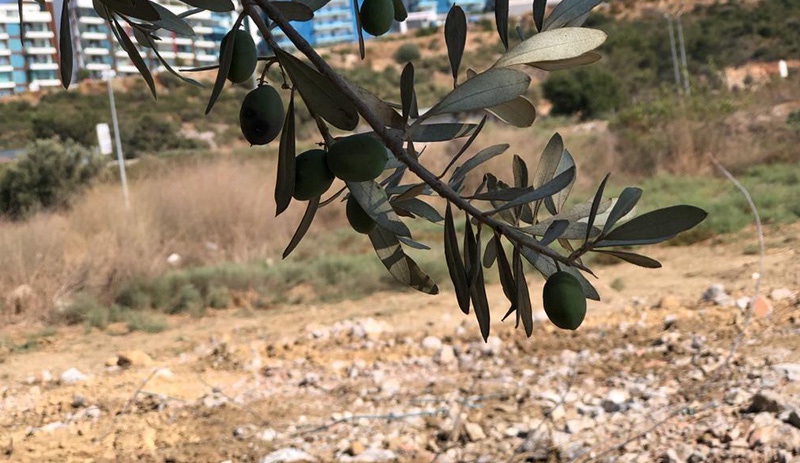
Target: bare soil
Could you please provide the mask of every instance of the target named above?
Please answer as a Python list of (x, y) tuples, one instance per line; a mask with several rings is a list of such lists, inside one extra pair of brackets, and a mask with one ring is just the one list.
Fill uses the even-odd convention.
[[(596, 388), (600, 396), (623, 374), (635, 379), (655, 375), (656, 382), (697, 392), (698, 403), (720, 397), (724, 388), (706, 387), (707, 379), (687, 379), (687, 369), (674, 362), (679, 352), (654, 354), (646, 349), (665, 333), (665, 317), (672, 317), (671, 330), (704, 339), (709, 352), (726, 352), (742, 328), (742, 310), (701, 302), (701, 295), (710, 284), (721, 283), (733, 298), (751, 295), (758, 256), (742, 251), (754, 241), (752, 230), (725, 239), (686, 247), (657, 246), (648, 254), (664, 263), (662, 270), (644, 270), (628, 265), (597, 266), (602, 303), (591, 303), (585, 324), (573, 334), (557, 330), (539, 313), (534, 334), (529, 340), (509, 322), (498, 321), (506, 306), (500, 287), (488, 288), (495, 318), (492, 343), (498, 346), (485, 369), (469, 368), (469, 360), (484, 349), (474, 317), (461, 314), (451, 293), (429, 296), (413, 293), (380, 293), (361, 300), (329, 304), (292, 305), (257, 311), (247, 306), (214, 312), (202, 319), (170, 317), (170, 329), (160, 334), (99, 332), (60, 328), (55, 335), (40, 338), (36, 351), (7, 354), (0, 366), (0, 460), (27, 462), (117, 461), (184, 462), (257, 461), (272, 450), (301, 445), (321, 461), (338, 461), (348, 442), (378, 436), (380, 446), (392, 449), (398, 461), (431, 461), (448, 448), (448, 442), (488, 457), (481, 461), (505, 461), (516, 442), (497, 431), (543, 419), (548, 415), (532, 404), (543, 383), (556, 391), (570, 383)], [(774, 302), (772, 315), (755, 318), (735, 358), (740, 366), (800, 361), (797, 338), (798, 310), (795, 302)], [(767, 295), (774, 288), (800, 289), (799, 225), (768, 229), (762, 288)], [(463, 354), (460, 364), (440, 364), (420, 342), (433, 335)], [(463, 417), (482, 426), (488, 436), (481, 440), (447, 433)], [(118, 354), (134, 351), (146, 352), (153, 360), (134, 358), (131, 366), (116, 366)], [(591, 360), (555, 366), (565, 352), (592, 353)], [(59, 380), (61, 373), (75, 367), (88, 377), (71, 385)], [(5, 327), (0, 336), (25, 338), (20, 327)], [(666, 429), (683, 429), (685, 416), (664, 421)], [(623, 434), (600, 443), (595, 453), (623, 441)], [(530, 278), (532, 299), (539, 301), (541, 280)], [(474, 407), (462, 407), (453, 398), (476, 397)], [(797, 382), (779, 386), (787, 395), (800, 392)], [(384, 416), (350, 421), (348, 413)], [(361, 322), (368, 332), (354, 335), (351, 328)], [(441, 414), (427, 412), (438, 403), (445, 408)], [(674, 434), (666, 445), (687, 439)], [(253, 437), (267, 428), (276, 435)], [(419, 415), (392, 420), (389, 415)], [(506, 448), (495, 444), (509, 439)], [(718, 381), (733, 379), (724, 373)], [(632, 352), (620, 357), (620, 349)]]

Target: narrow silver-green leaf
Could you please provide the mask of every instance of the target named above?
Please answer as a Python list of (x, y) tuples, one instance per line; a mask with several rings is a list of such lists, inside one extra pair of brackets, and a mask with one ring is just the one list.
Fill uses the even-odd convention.
[(459, 6), (454, 4), (450, 9), (447, 15), (445, 23), (445, 40), (454, 83), (454, 88), (457, 84), (458, 74), (466, 42), (467, 26), (467, 21), (463, 9)]
[(497, 247), (499, 243), (499, 238), (496, 233), (487, 243), (484, 250), (483, 258), (482, 263), (485, 268), (491, 268), (494, 264), (497, 258)]
[(295, 166), (296, 162), (295, 131), (294, 96), (294, 92), (291, 92), (290, 100), (286, 112), (285, 119), (280, 138), (275, 191), (276, 215), (277, 216), (287, 209), (291, 201), (295, 186), (296, 171)]
[[(63, 0), (60, 22), (59, 39), (59, 65), (61, 81), (65, 89), (69, 88), (71, 82), (73, 70), (73, 52), (70, 28), (69, 13), (69, 0)], [(20, 30), (22, 34), (25, 27), (21, 25)], [(20, 2), (20, 12), (22, 11), (21, 0)], [(20, 21), (22, 21), (22, 16), (20, 13)]]
[(499, 235), (495, 233), (493, 242), (495, 242), (498, 267), (498, 273), (504, 294), (511, 304), (512, 309), (513, 308), (517, 307), (517, 290), (512, 269), (510, 265), (501, 241)]
[(114, 19), (113, 24), (117, 31), (118, 36), (121, 41), (120, 44), (126, 52), (134, 65), (145, 80), (154, 98), (156, 98), (156, 91), (154, 82), (151, 74), (143, 59), (141, 57), (138, 51), (119, 23)]
[(439, 123), (435, 124), (422, 124), (414, 126), (412, 130), (408, 133), (408, 139), (417, 142), (434, 142), (449, 141), (453, 139), (472, 135), (478, 126), (477, 124), (463, 123)]
[(401, 75), (401, 82), (400, 91), (401, 95), (402, 115), (404, 122), (408, 121), (410, 117), (416, 118), (419, 117), (415, 89), (415, 75), (413, 63), (409, 62), (404, 66)]
[(412, 248), (420, 250), (430, 250), (431, 248), (424, 244), (407, 237), (396, 235), (397, 239), (402, 243)]
[[(151, 36), (142, 33), (141, 40), (139, 35), (136, 35), (137, 39), (142, 46), (146, 46), (151, 49), (152, 49), (156, 56), (168, 72), (169, 72), (185, 82), (198, 87), (204, 87), (204, 85), (193, 79), (185, 77), (172, 68), (159, 52), (154, 40)], [(133, 30), (135, 34), (139, 32), (138, 28)]]
[(309, 110), (313, 113), (318, 115), (339, 129), (351, 131), (358, 125), (359, 115), (351, 100), (346, 97), (327, 78), (292, 55), (280, 49), (275, 49), (275, 53), (281, 65), (285, 69)]
[(641, 189), (634, 187), (626, 187), (623, 191), (615, 203), (608, 217), (605, 222), (602, 232), (605, 234), (609, 232), (618, 221), (631, 212), (641, 197), (642, 193)]
[(498, 33), (505, 50), (508, 50), (508, 32), (509, 10), (509, 0), (495, 0), (495, 21)]
[(550, 61), (541, 61), (529, 64), (530, 66), (547, 71), (557, 71), (595, 63), (601, 59), (601, 54), (594, 52), (588, 52), (573, 58)]
[(394, 12), (394, 19), (398, 22), (402, 22), (406, 20), (408, 16), (408, 13), (404, 4), (402, 0), (393, 0)]
[(495, 214), (514, 207), (543, 199), (556, 193), (571, 184), (574, 178), (575, 169), (574, 167), (560, 174), (544, 185), (522, 194), (512, 199), (502, 206), (486, 214)]
[(691, 205), (678, 205), (652, 211), (641, 215), (621, 225), (607, 234), (602, 241), (664, 240), (668, 239), (682, 232), (692, 228), (704, 220), (707, 214), (704, 210)]
[[(561, 232), (559, 239), (576, 240), (583, 240), (588, 228), (587, 224), (583, 222), (571, 222), (565, 219), (558, 219), (552, 217), (531, 226), (522, 227), (521, 230), (535, 236), (545, 236), (550, 228), (556, 222), (564, 222), (568, 224)], [(590, 237), (599, 236), (600, 230), (594, 227), (590, 232)]]
[[(235, 40), (225, 40), (220, 45), (219, 66), (208, 104), (205, 111), (205, 115), (209, 114), (220, 94), (225, 84), (233, 58), (233, 49)], [(233, 26), (238, 29), (238, 23)]]
[(454, 288), (459, 307), (463, 313), (468, 314), (470, 306), (470, 296), (469, 285), (466, 272), (462, 258), (454, 223), (451, 206), (448, 201), (445, 212), (444, 237), (444, 245), (445, 257), (449, 272)]
[(143, 20), (146, 21), (156, 21), (160, 19), (159, 13), (158, 12), (153, 5), (153, 3), (147, 0), (139, 0), (135, 1), (127, 0), (99, 0), (110, 10), (121, 15)]
[(551, 13), (544, 22), (543, 30), (550, 30), (563, 27), (575, 21), (585, 17), (591, 10), (602, 2), (602, 0), (561, 0), (553, 9)]
[(610, 250), (595, 250), (594, 252), (610, 255), (640, 267), (649, 268), (653, 269), (662, 267), (661, 263), (649, 257), (629, 252)]
[(478, 230), (473, 242), (474, 250), (471, 256), (474, 257), (473, 263), (474, 275), (471, 281), (470, 290), (470, 294), (475, 313), (483, 339), (486, 341), (490, 333), (490, 310), (486, 291), (483, 271), (483, 267), (480, 265), (479, 258), (481, 254), (481, 243), (480, 239), (482, 227), (479, 224)]
[(540, 241), (543, 246), (547, 246), (563, 235), (570, 225), (568, 221), (562, 220), (556, 220), (550, 224), (542, 237)]
[(544, 16), (546, 10), (547, 0), (533, 0), (532, 8), (534, 23), (538, 32), (540, 32), (543, 30)]
[(188, 5), (205, 10), (222, 13), (234, 11), (235, 7), (231, 0), (179, 0)]
[(497, 145), (493, 145), (483, 149), (454, 170), (448, 182), (451, 186), (460, 185), (463, 181), (469, 172), (483, 163), (503, 153), (509, 148), (509, 144), (499, 144)]
[(285, 18), (289, 20), (302, 22), (311, 20), (314, 16), (314, 13), (309, 6), (299, 2), (293, 1), (271, 1), (271, 5), (281, 11)]
[(360, 17), (359, 4), (358, 0), (352, 0), (351, 3), (356, 23), (356, 27), (360, 58), (363, 60), (365, 57), (365, 45), (363, 35), (362, 22)]
[(189, 37), (195, 36), (195, 32), (188, 23), (168, 9), (156, 3), (151, 4), (159, 12), (160, 19), (156, 21), (152, 21), (152, 24), (162, 29), (174, 32), (178, 35)]
[(387, 127), (391, 127), (400, 130), (404, 128), (405, 124), (403, 118), (390, 106), (381, 99), (362, 87), (349, 81), (345, 80), (350, 88), (375, 114), (380, 119), (382, 124)]
[(537, 189), (551, 180), (554, 176), (557, 168), (562, 157), (564, 147), (562, 138), (559, 133), (555, 133), (548, 142), (541, 156), (534, 176), (532, 180), (532, 186)]
[(438, 288), (432, 278), (422, 271), (413, 259), (406, 255), (403, 251), (399, 241), (395, 235), (389, 231), (381, 227), (376, 227), (368, 236), (380, 260), (391, 274), (400, 282), (418, 291), (429, 294), (438, 294)]
[(588, 242), (590, 235), (590, 231), (594, 224), (598, 212), (605, 186), (610, 174), (606, 174), (598, 188), (592, 202), (590, 213), (587, 220), (588, 228), (585, 237), (585, 242)]
[[(548, 210), (552, 215), (556, 215), (560, 213), (570, 194), (575, 182), (575, 178), (577, 177), (577, 170), (576, 175), (573, 179), (572, 183), (555, 195), (544, 200), (544, 203)], [(573, 158), (568, 150), (564, 149), (561, 154), (561, 158), (553, 175), (557, 175), (571, 168), (577, 169)]]
[(497, 117), (504, 122), (513, 126), (522, 128), (531, 126), (536, 118), (536, 109), (532, 102), (523, 96), (519, 96), (510, 101), (485, 109), (489, 112)]
[(328, 4), (332, 0), (295, 0), (309, 7), (312, 11), (316, 12), (317, 11)]
[(495, 63), (494, 67), (499, 68), (522, 64), (528, 64), (547, 61), (563, 60), (576, 57), (599, 47), (607, 38), (605, 33), (598, 30), (586, 28), (560, 28), (539, 33), (525, 40), (507, 52)]
[(381, 227), (396, 235), (411, 237), (411, 233), (407, 226), (402, 222), (392, 207), (383, 188), (374, 181), (366, 182), (345, 182), (352, 196), (369, 216)]
[(458, 160), (466, 151), (472, 144), (482, 130), (488, 117), (484, 116), (478, 125), (464, 144), (448, 163), (445, 168), (439, 176), (441, 179), (447, 172)]
[(526, 92), (530, 83), (530, 76), (520, 71), (504, 68), (495, 68), (477, 75), (458, 86), (427, 112), (423, 117), (428, 117), (440, 114), (470, 111), (492, 107), (510, 101)]
[(432, 223), (437, 223), (442, 222), (443, 218), (434, 207), (423, 201), (417, 198), (409, 198), (404, 200), (394, 201), (391, 203), (395, 208), (399, 208), (405, 211), (409, 212), (418, 217), (421, 217)]
[(320, 204), (320, 197), (316, 197), (309, 200), (307, 206), (306, 210), (302, 219), (285, 250), (283, 251), (282, 258), (288, 257), (301, 241), (310, 227)]
[(518, 248), (515, 248), (512, 259), (513, 265), (513, 274), (517, 291), (516, 299), (517, 301), (517, 323), (521, 320), (527, 337), (532, 336), (533, 326), (533, 322), (532, 305), (530, 299), (530, 295), (525, 276), (520, 252)]

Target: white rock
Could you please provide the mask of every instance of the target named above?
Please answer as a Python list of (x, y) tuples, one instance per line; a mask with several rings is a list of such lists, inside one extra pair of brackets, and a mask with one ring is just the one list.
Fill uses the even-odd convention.
[(387, 449), (369, 448), (353, 456), (344, 455), (338, 461), (350, 463), (379, 463), (396, 461), (398, 457), (393, 451)]
[(796, 293), (788, 288), (775, 288), (770, 293), (770, 298), (774, 301), (778, 301), (791, 300), (796, 297)]
[(442, 347), (442, 341), (438, 338), (434, 336), (428, 336), (423, 339), (421, 344), (424, 349), (429, 350), (436, 351)]
[(397, 379), (391, 378), (390, 379), (386, 379), (380, 384), (380, 388), (382, 395), (387, 397), (391, 397), (399, 393), (401, 389), (400, 383)]
[(466, 422), (464, 426), (465, 431), (468, 438), (471, 442), (476, 442), (485, 439), (486, 437), (485, 433), (479, 424), (470, 422)]
[(788, 381), (800, 381), (800, 363), (781, 363), (781, 364), (772, 365), (772, 369), (781, 374), (785, 376)]
[(62, 373), (60, 376), (60, 381), (66, 384), (70, 384), (85, 381), (88, 377), (76, 368), (70, 368)]
[(481, 346), (481, 350), (484, 355), (500, 355), (502, 348), (502, 341), (499, 337), (495, 336), (489, 336), (486, 341), (486, 343)]
[(729, 306), (733, 304), (733, 300), (725, 291), (723, 285), (719, 284), (713, 284), (706, 289), (703, 294), (702, 297), (704, 301), (709, 301), (715, 303), (716, 305)]
[(313, 462), (317, 461), (315, 457), (301, 450), (294, 448), (284, 448), (275, 451), (263, 457), (259, 461), (259, 463), (284, 463), (307, 462)]
[(168, 256), (167, 261), (170, 265), (177, 265), (179, 264), (181, 260), (181, 256), (177, 253), (173, 253)]
[(627, 408), (627, 404), (629, 396), (624, 390), (616, 389), (611, 389), (607, 394), (600, 404), (606, 412), (611, 413), (622, 411)]
[(441, 348), (436, 356), (435, 361), (440, 364), (445, 365), (453, 363), (456, 361), (455, 351), (452, 345), (444, 344)]

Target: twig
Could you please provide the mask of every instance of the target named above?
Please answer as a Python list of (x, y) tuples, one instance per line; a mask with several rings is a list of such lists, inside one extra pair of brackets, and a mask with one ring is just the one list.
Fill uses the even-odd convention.
[[(154, 368), (151, 372), (146, 378), (141, 381), (138, 387), (126, 402), (115, 414), (115, 418), (120, 415), (126, 413), (129, 407), (133, 404), (137, 397), (141, 392), (145, 385), (156, 375), (160, 368)], [(93, 442), (102, 442), (109, 434), (113, 432), (114, 428), (110, 426), (107, 431), (99, 437), (95, 438)]]
[[(379, 117), (354, 93), (350, 87), (291, 25), (281, 12), (271, 2), (262, 0), (245, 0), (244, 4), (246, 9), (251, 7), (254, 1), (270, 19), (277, 25), (300, 52), (304, 54), (321, 73), (345, 96), (352, 102), (358, 112), (392, 153), (415, 174), (443, 198), (449, 200), (457, 207), (517, 244), (530, 248), (541, 254), (568, 265), (568, 258), (540, 243), (532, 237), (507, 224), (486, 215), (442, 181), (410, 155), (403, 147), (403, 140), (398, 136), (391, 134), (383, 125)], [(589, 270), (579, 264), (572, 263), (572, 266), (584, 270)]]
[(296, 437), (312, 433), (323, 431), (342, 423), (362, 419), (373, 419), (390, 421), (403, 419), (411, 417), (426, 416), (432, 416), (441, 415), (449, 413), (450, 408), (439, 408), (435, 409), (424, 410), (417, 412), (410, 412), (397, 414), (393, 413), (385, 414), (368, 414), (354, 415), (333, 420), (329, 422), (310, 429), (295, 432), (291, 437)]

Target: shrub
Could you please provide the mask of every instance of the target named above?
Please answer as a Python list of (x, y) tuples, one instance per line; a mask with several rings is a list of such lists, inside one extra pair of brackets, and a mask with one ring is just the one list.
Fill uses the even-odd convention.
[(416, 60), (420, 58), (420, 52), (419, 48), (416, 44), (412, 43), (405, 43), (398, 48), (395, 52), (393, 56), (394, 60), (399, 64), (404, 64), (408, 62)]
[(72, 141), (60, 142), (56, 139), (38, 140), (29, 145), (25, 154), (19, 160), (17, 164), (5, 172), (0, 180), (0, 211), (11, 218), (17, 220), (26, 218), (40, 210), (63, 208), (69, 205), (71, 200), (95, 178), (102, 168), (102, 159), (85, 148)]
[(96, 124), (101, 121), (99, 114), (91, 111), (78, 111), (73, 105), (61, 104), (51, 111), (38, 111), (31, 120), (31, 131), (34, 139), (49, 139), (55, 137), (62, 141), (72, 140), (84, 146), (91, 146), (96, 144)]
[(121, 128), (122, 146), (126, 158), (135, 158), (147, 153), (154, 154), (163, 151), (178, 149), (207, 148), (205, 144), (196, 140), (184, 138), (179, 133), (179, 125), (165, 116), (157, 116), (148, 113), (137, 120), (131, 128), (125, 127)]
[(543, 86), (544, 96), (553, 104), (552, 113), (569, 115), (579, 113), (583, 119), (595, 117), (601, 114), (619, 108), (621, 101), (620, 85), (614, 76), (607, 72), (593, 68), (584, 68), (572, 72), (551, 74)]

